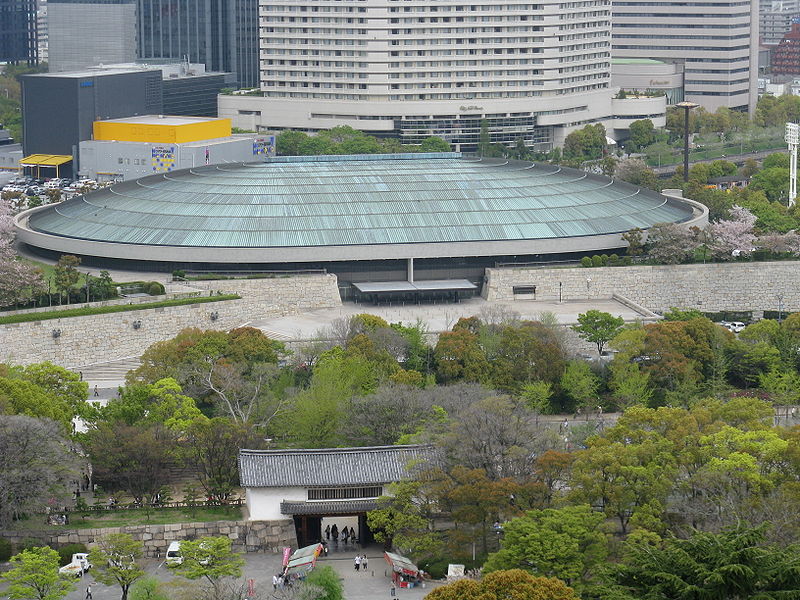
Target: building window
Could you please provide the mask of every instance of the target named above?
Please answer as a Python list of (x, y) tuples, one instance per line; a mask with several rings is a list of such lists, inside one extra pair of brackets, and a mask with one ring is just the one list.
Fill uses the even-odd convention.
[(373, 487), (333, 488), (317, 488), (308, 490), (308, 500), (343, 500), (359, 498), (376, 498), (382, 495), (382, 486), (375, 486)]

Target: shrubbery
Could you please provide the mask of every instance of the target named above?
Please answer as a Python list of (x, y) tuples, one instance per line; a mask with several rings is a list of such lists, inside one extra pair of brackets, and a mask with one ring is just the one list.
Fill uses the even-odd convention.
[(59, 555), (59, 564), (62, 566), (69, 564), (71, 561), (72, 555), (78, 553), (83, 553), (88, 552), (86, 545), (81, 543), (71, 543), (60, 547), (57, 551)]

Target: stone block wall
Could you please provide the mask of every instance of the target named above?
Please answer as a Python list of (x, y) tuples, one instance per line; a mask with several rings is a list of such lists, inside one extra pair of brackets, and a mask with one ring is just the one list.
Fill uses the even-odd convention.
[[(116, 533), (128, 533), (135, 539), (143, 542), (145, 556), (152, 558), (163, 557), (170, 542), (213, 536), (226, 536), (231, 539), (233, 549), (238, 552), (257, 552), (280, 553), (285, 546), (296, 548), (297, 542), (293, 519), (276, 521), (225, 521), (131, 526), (112, 528), (78, 529), (55, 532), (45, 531), (0, 531), (0, 537), (7, 539), (17, 548), (24, 540), (32, 539), (55, 548), (72, 543), (82, 543), (90, 547), (101, 537)], [(75, 519), (81, 518), (74, 514)]]
[[(107, 314), (29, 322), (0, 326), (0, 362), (9, 362), (22, 365), (46, 361), (67, 367), (77, 366), (139, 356), (153, 343), (174, 337), (181, 330), (188, 327), (227, 330), (261, 319), (291, 314), (303, 310), (335, 307), (341, 305), (336, 276), (330, 274), (265, 279), (208, 281), (192, 283), (205, 295), (237, 293), (242, 299)], [(141, 327), (134, 329), (133, 321), (141, 321)], [(53, 330), (60, 330), (59, 337), (53, 337)], [(211, 312), (217, 313), (217, 320), (211, 320)]]
[(536, 300), (563, 301), (609, 298), (615, 294), (626, 298), (654, 312), (663, 313), (673, 307), (692, 308), (707, 312), (730, 310), (754, 311), (756, 315), (764, 310), (778, 310), (778, 295), (783, 296), (783, 307), (787, 312), (800, 311), (800, 262), (796, 261), (767, 262), (583, 268), (528, 268), (488, 269), (482, 294), (489, 301), (508, 301), (514, 299), (513, 287), (536, 285)]

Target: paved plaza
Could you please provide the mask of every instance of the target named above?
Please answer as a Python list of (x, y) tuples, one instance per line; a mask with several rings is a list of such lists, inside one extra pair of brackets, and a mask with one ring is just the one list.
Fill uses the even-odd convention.
[(282, 317), (263, 319), (256, 318), (247, 325), (261, 329), (270, 338), (282, 341), (302, 341), (325, 338), (326, 332), (337, 319), (346, 319), (361, 312), (383, 317), (389, 323), (400, 322), (410, 326), (420, 321), (424, 323), (431, 334), (450, 330), (461, 317), (479, 316), (486, 320), (499, 320), (503, 315), (516, 314), (522, 319), (535, 320), (540, 318), (543, 313), (552, 313), (561, 324), (576, 324), (578, 315), (591, 309), (595, 309), (623, 317), (627, 322), (648, 317), (613, 299), (582, 300), (559, 302), (538, 301), (488, 302), (479, 296), (456, 303), (434, 304), (379, 305), (347, 302), (334, 309), (320, 309)]
[[(390, 583), (388, 567), (383, 558), (381, 549), (376, 546), (357, 550), (351, 546), (337, 550), (333, 548), (329, 555), (319, 559), (318, 565), (328, 565), (334, 568), (343, 581), (346, 600), (390, 600)], [(279, 593), (273, 594), (271, 579), (273, 574), (279, 572), (281, 567), (281, 556), (270, 554), (247, 554), (243, 580), (254, 580), (256, 594), (254, 598), (260, 600), (281, 599), (285, 597)], [(85, 600), (87, 585), (91, 583), (93, 600), (118, 600), (121, 594), (119, 587), (110, 587), (95, 582), (90, 572), (77, 582), (76, 589), (67, 596), (65, 600)], [(176, 577), (160, 560), (146, 559), (141, 561), (147, 572), (162, 581), (180, 583), (187, 580)], [(395, 600), (422, 600), (426, 594), (442, 583), (432, 582), (427, 584), (425, 588), (397, 589)], [(368, 555), (369, 570), (356, 572), (353, 565), (353, 559), (357, 552)]]

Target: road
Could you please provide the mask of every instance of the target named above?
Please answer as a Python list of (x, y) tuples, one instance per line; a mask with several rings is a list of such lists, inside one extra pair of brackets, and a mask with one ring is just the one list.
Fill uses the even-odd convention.
[[(729, 155), (711, 159), (695, 160), (691, 160), (691, 153), (690, 156), (690, 165), (701, 163), (710, 163), (719, 160), (727, 160), (741, 166), (747, 160), (751, 158), (761, 162), (767, 155), (782, 151), (779, 149), (768, 150)], [(660, 177), (666, 178), (675, 173), (678, 166), (683, 164), (682, 162), (678, 164), (659, 167), (653, 167), (653, 171)]]

